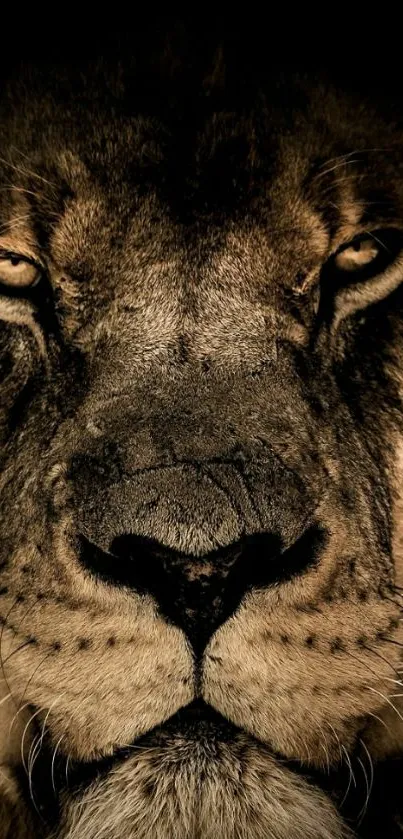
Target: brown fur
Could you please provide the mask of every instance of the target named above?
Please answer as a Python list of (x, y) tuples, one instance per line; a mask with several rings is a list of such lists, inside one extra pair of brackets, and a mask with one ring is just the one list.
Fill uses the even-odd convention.
[[(401, 513), (402, 361), (401, 255), (377, 277), (334, 288), (325, 269), (338, 249), (362, 232), (403, 229), (402, 137), (381, 110), (325, 83), (263, 74), (238, 89), (221, 55), (192, 76), (177, 69), (174, 78), (138, 72), (133, 66), (87, 68), (86, 74), (30, 74), (8, 86), (1, 109), (1, 248), (40, 261), (47, 279), (41, 297), (0, 295), (2, 380), (0, 422), (3, 449), (0, 476), (1, 579), (0, 820), (4, 836), (31, 839), (33, 830), (62, 839), (216, 839), (338, 839), (351, 835), (339, 801), (311, 779), (358, 757), (369, 767), (402, 752), (400, 660), (403, 570)], [(186, 626), (168, 618), (152, 592), (106, 582), (82, 565), (77, 533), (106, 555), (119, 533), (155, 540), (181, 562), (188, 584), (211, 578), (223, 550), (258, 533), (275, 534), (286, 552), (312, 525), (327, 535), (316, 556), (301, 555), (299, 573), (268, 580), (274, 558), (267, 554), (267, 584), (247, 585), (231, 611), (211, 632), (199, 656)], [(61, 789), (57, 823), (33, 827), (34, 807), (21, 779), (47, 747), (55, 761), (90, 762), (133, 750), (104, 776), (76, 792)], [(202, 699), (232, 725), (229, 731), (164, 726), (195, 699)], [(184, 588), (177, 592), (177, 608), (189, 622), (195, 620)], [(200, 625), (208, 625), (212, 606), (204, 612), (200, 598)]]

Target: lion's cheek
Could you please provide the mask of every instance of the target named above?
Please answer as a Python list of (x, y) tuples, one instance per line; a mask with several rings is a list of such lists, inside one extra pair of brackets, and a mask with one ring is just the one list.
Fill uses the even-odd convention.
[(53, 745), (74, 759), (88, 760), (109, 754), (117, 748), (130, 744), (141, 735), (171, 716), (194, 698), (193, 669), (191, 655), (180, 631), (161, 624), (150, 639), (144, 633), (144, 627), (132, 625), (129, 633), (115, 633), (113, 646), (93, 635), (90, 646), (75, 652), (66, 645), (56, 650), (47, 645), (42, 636), (40, 645), (30, 645), (10, 659), (7, 670), (17, 702), (26, 702), (28, 684), (29, 700), (36, 722), (49, 732)]
[[(378, 716), (380, 711), (395, 701), (389, 695), (396, 693), (395, 669), (398, 665), (400, 642), (394, 643), (401, 629), (397, 628), (391, 645), (375, 638), (375, 627), (391, 621), (387, 608), (374, 607), (378, 619), (369, 605), (367, 611), (361, 610), (361, 618), (351, 609), (349, 614), (333, 614), (332, 620), (327, 616), (298, 615), (293, 624), (291, 614), (278, 614), (279, 622), (268, 627), (264, 618), (254, 622), (245, 608), (214, 636), (205, 654), (203, 674), (203, 697), (220, 713), (282, 755), (324, 768), (341, 760), (342, 751), (353, 747), (367, 720)], [(358, 634), (362, 646), (357, 646), (354, 633)], [(398, 714), (393, 710), (394, 720), (398, 722)], [(288, 634), (281, 628), (288, 627)]]

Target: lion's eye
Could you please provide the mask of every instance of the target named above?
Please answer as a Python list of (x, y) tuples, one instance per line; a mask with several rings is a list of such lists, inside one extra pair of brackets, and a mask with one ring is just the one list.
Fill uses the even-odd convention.
[(381, 245), (374, 239), (368, 238), (366, 239), (358, 240), (339, 251), (335, 256), (335, 266), (342, 271), (353, 272), (358, 271), (365, 267), (375, 260), (379, 255)]
[(351, 281), (360, 282), (375, 276), (385, 271), (388, 266), (392, 264), (402, 250), (403, 244), (403, 236), (401, 231), (392, 229), (378, 230), (372, 233), (362, 234), (347, 244), (340, 247), (327, 264), (327, 268), (335, 275), (337, 280), (343, 284)]
[(28, 259), (17, 254), (5, 254), (0, 256), (0, 284), (7, 287), (17, 289), (31, 288), (37, 285), (42, 276), (42, 272), (40, 268)]

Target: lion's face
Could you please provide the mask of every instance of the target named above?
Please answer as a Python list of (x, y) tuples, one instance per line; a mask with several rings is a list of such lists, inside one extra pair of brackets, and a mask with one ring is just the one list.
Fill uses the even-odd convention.
[[(63, 795), (60, 837), (176, 836), (227, 837), (275, 837), (342, 836), (343, 828), (329, 799), (281, 764), (285, 757), (320, 770), (334, 765), (358, 748), (383, 751), (370, 729), (396, 702), (400, 644), (399, 464), (401, 432), (403, 183), (400, 137), (381, 118), (341, 94), (289, 80), (249, 94), (236, 111), (206, 84), (192, 99), (189, 87), (175, 103), (151, 86), (145, 99), (133, 83), (129, 98), (121, 75), (100, 97), (77, 79), (36, 95), (36, 82), (6, 98), (2, 116), (0, 209), (1, 491), (0, 497), (2, 661), (9, 696), (0, 709), (29, 708), (39, 732), (33, 752), (44, 734), (59, 757), (88, 763), (115, 754), (113, 767), (84, 797)], [(395, 741), (398, 717), (391, 715), (387, 724)]]

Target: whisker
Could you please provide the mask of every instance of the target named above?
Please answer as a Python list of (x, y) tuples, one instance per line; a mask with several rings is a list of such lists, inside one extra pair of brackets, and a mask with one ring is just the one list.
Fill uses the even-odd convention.
[(57, 188), (57, 184), (53, 183), (44, 177), (33, 171), (17, 165), (8, 160), (4, 158), (0, 157), (0, 163), (11, 168), (14, 171), (27, 177), (32, 177), (37, 179), (49, 186), (53, 188)]
[(370, 716), (382, 725), (388, 733), (389, 735), (393, 736), (393, 733), (391, 728), (386, 723), (382, 718), (372, 712), (368, 711), (366, 712), (367, 716)]
[(24, 729), (21, 740), (21, 754), (22, 764), (25, 771), (28, 777), (28, 770), (24, 755), (24, 744), (26, 735), (29, 727), (33, 721), (38, 715), (40, 713), (45, 709), (39, 708), (32, 714), (27, 723)]
[(34, 191), (23, 187), (12, 184), (7, 184), (0, 187), (0, 192), (8, 192), (12, 193), (16, 192), (25, 195), (29, 195), (37, 199), (40, 197), (40, 193)]
[(368, 690), (376, 694), (384, 700), (395, 712), (401, 721), (403, 722), (403, 717), (392, 701), (386, 696), (380, 692), (373, 688), (369, 686), (367, 686)]
[(362, 174), (354, 173), (354, 174), (343, 176), (345, 177), (340, 177), (335, 180), (320, 191), (320, 197), (325, 198), (328, 193), (334, 192), (334, 190), (347, 183), (356, 183), (362, 178)]
[[(46, 724), (49, 715), (57, 703), (65, 695), (64, 693), (57, 696), (53, 703), (49, 707), (43, 722), (40, 734), (33, 742), (29, 751), (27, 765), (28, 763), (28, 781), (31, 799), (34, 804), (33, 785), (33, 771), (35, 763), (40, 753), (45, 734)], [(43, 711), (44, 707), (40, 710)]]
[(44, 657), (34, 669), (29, 678), (25, 686), (23, 694), (21, 698), (22, 703), (27, 693), (28, 688), (38, 671), (43, 664), (47, 659), (53, 655), (53, 652), (48, 652)]
[[(387, 600), (385, 601), (389, 602), (400, 610), (402, 610), (403, 608), (403, 604), (398, 603), (398, 602), (384, 594), (382, 594), (382, 600)], [(399, 595), (397, 596), (401, 596), (403, 595)]]
[(356, 149), (356, 150), (345, 153), (328, 159), (321, 164), (320, 163), (319, 169), (334, 163), (341, 162), (345, 161), (357, 154), (360, 151)]
[(16, 636), (21, 633), (20, 632), (21, 628), (27, 617), (37, 605), (36, 601), (34, 601), (27, 609), (25, 613), (18, 624), (13, 631), (14, 631)]
[(351, 787), (352, 782), (356, 790), (357, 784), (350, 757), (347, 750), (343, 744), (340, 745), (345, 755), (346, 762), (349, 769), (349, 780), (347, 789), (341, 805), (343, 805), (347, 797)]
[[(36, 803), (34, 794), (33, 793), (33, 788), (31, 775), (29, 773), (28, 777), (30, 798), (34, 807), (36, 812), (42, 821), (44, 821), (43, 816), (38, 807)], [(28, 757), (28, 762), (29, 762), (32, 748), (36, 749), (36, 743), (39, 738), (39, 735), (33, 739), (29, 752)]]
[(366, 668), (372, 675), (376, 677), (377, 682), (382, 681), (384, 681), (384, 676), (379, 674), (364, 661), (349, 651), (346, 651), (346, 652), (350, 658), (351, 658), (359, 664)]
[(398, 641), (394, 639), (386, 638), (382, 638), (383, 642), (390, 643), (397, 646), (401, 648), (403, 648), (403, 643)]
[(4, 696), (0, 701), (0, 706), (8, 700), (8, 699), (12, 698), (12, 695), (10, 691), (9, 693)]
[(31, 706), (31, 702), (27, 702), (22, 705), (20, 705), (14, 714), (9, 726), (8, 733), (9, 738), (11, 735), (12, 728), (20, 713), (27, 708)]
[[(9, 148), (10, 152), (13, 151), (18, 155), (26, 160), (30, 162), (30, 158), (28, 154), (27, 154), (21, 149), (20, 149), (14, 145), (10, 145)], [(46, 184), (47, 183), (56, 187), (57, 187), (57, 184), (52, 182), (48, 180), (46, 180)], [(40, 180), (44, 180), (43, 177), (34, 172), (31, 174), (38, 177), (42, 179)], [(26, 170), (31, 173), (30, 170)]]
[(30, 213), (26, 213), (23, 215), (17, 216), (10, 219), (6, 222), (0, 225), (0, 234), (11, 232), (16, 228), (21, 226), (22, 223), (31, 219)]
[(376, 236), (373, 232), (369, 231), (367, 235), (371, 237), (381, 248), (389, 253), (391, 252), (389, 248), (385, 245), (385, 243)]
[(25, 648), (34, 644), (34, 640), (31, 638), (21, 644), (8, 655), (4, 660), (4, 664), (6, 664), (12, 657)]
[(332, 158), (327, 159), (319, 168), (321, 168), (335, 162), (340, 161), (344, 161), (351, 157), (355, 155), (361, 154), (372, 153), (386, 153), (391, 151), (391, 148), (386, 148), (375, 147), (371, 148), (357, 149)]
[(359, 813), (357, 819), (357, 824), (360, 825), (367, 809), (371, 790), (370, 783), (368, 779), (367, 773), (363, 763), (360, 757), (358, 757), (357, 760), (361, 767), (363, 772), (366, 786), (366, 796), (364, 804)]
[[(62, 741), (66, 735), (65, 731), (58, 740), (54, 749), (52, 757), (51, 766), (51, 778), (52, 788), (56, 796), (57, 793), (55, 781), (55, 761), (57, 752), (60, 745)], [(66, 782), (67, 780), (67, 774), (66, 776)], [(67, 767), (66, 771), (67, 772)]]
[(68, 774), (70, 759), (70, 753), (67, 757), (65, 769), (66, 787), (68, 788), (69, 781), (68, 780)]
[(63, 694), (58, 695), (55, 700), (51, 704), (48, 709), (42, 725), (41, 734), (41, 742), (42, 742), (45, 735), (46, 724), (50, 714), (56, 704), (62, 699), (65, 694), (66, 693), (61, 693)]
[[(398, 677), (399, 675), (399, 671), (392, 664), (392, 663), (388, 661), (385, 657), (376, 650), (374, 650), (371, 646), (363, 644), (364, 648), (371, 654), (375, 655), (381, 660), (385, 662), (393, 671)], [(384, 677), (389, 681), (394, 681), (392, 682), (396, 681), (388, 678), (388, 677)]]
[(316, 723), (321, 735), (320, 744), (321, 749), (323, 750), (325, 755), (328, 775), (330, 774), (330, 764), (329, 753), (328, 749), (326, 745), (326, 737), (325, 739), (323, 728), (317, 723)]
[(150, 752), (156, 749), (155, 748), (154, 746), (142, 746), (131, 743), (130, 744), (122, 743), (124, 744), (119, 744), (119, 749), (137, 750), (142, 752), (143, 753)]
[(348, 160), (344, 159), (339, 162), (319, 173), (311, 179), (311, 184), (323, 178), (328, 174), (342, 167), (350, 165), (354, 165), (361, 162), (359, 159), (354, 159)]
[(370, 792), (372, 791), (374, 780), (374, 769), (373, 760), (371, 755), (365, 742), (360, 738), (360, 742), (362, 745), (367, 755), (371, 771)]

